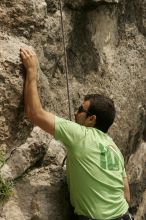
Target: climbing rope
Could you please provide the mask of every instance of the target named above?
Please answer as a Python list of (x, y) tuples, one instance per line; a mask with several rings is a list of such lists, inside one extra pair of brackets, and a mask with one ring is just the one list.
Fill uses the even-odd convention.
[(60, 7), (61, 21), (62, 36), (63, 40), (64, 57), (65, 69), (66, 77), (67, 91), (68, 101), (69, 113), (69, 117), (70, 121), (72, 119), (71, 112), (71, 100), (70, 96), (69, 81), (69, 74), (68, 61), (66, 49), (65, 36), (65, 31), (63, 19), (63, 15), (62, 2), (63, 1), (59, 0)]
[[(62, 36), (63, 40), (64, 56), (65, 67), (66, 79), (67, 89), (68, 101), (69, 113), (69, 117), (70, 121), (72, 119), (71, 112), (71, 100), (70, 96), (69, 81), (69, 76), (68, 61), (66, 49), (65, 36), (65, 31), (63, 19), (63, 13), (62, 4), (62, 0), (59, 0), (60, 7), (61, 21)], [(63, 167), (67, 158), (67, 153), (63, 160), (62, 164), (62, 168)]]
[[(71, 114), (71, 100), (70, 95), (69, 82), (69, 78), (68, 61), (66, 49), (65, 36), (65, 31), (63, 19), (62, 1), (60, 0), (59, 1), (60, 6), (61, 22), (61, 27), (62, 33), (63, 43), (64, 55), (65, 71), (66, 77), (67, 91), (68, 101), (69, 113), (69, 117), (70, 121), (72, 119)], [(16, 151), (16, 148), (15, 148), (11, 150), (10, 153), (7, 154), (5, 160), (5, 162), (9, 160), (14, 152)], [(67, 157), (67, 155), (66, 155), (62, 163), (62, 167), (63, 167)], [(20, 177), (21, 179), (21, 175), (19, 176), (12, 180), (15, 182), (16, 182)], [(2, 166), (0, 168), (4, 165), (3, 163)]]

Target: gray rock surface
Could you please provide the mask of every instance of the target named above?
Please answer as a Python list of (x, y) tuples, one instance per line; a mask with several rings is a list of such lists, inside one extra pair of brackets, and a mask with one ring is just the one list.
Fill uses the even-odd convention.
[[(131, 187), (131, 191), (133, 196), (133, 200), (131, 206), (132, 207), (136, 207), (137, 209), (137, 215), (135, 219), (137, 220), (141, 219), (145, 219), (146, 215), (145, 213), (146, 201), (146, 169), (144, 169), (146, 162), (146, 143), (144, 142), (142, 142), (136, 152), (130, 156), (127, 166), (127, 171)], [(143, 196), (140, 195), (142, 194)]]
[(24, 117), (23, 102), (23, 90), (24, 78), (22, 68), (20, 65), (19, 51), (20, 47), (24, 46), (25, 44), (21, 42), (19, 38), (11, 36), (1, 32), (0, 35), (0, 67), (1, 71), (0, 72), (0, 91), (1, 95), (0, 104), (1, 102), (0, 109), (0, 116), (1, 120), (0, 121), (1, 125), (0, 134), (0, 140), (1, 146), (7, 146), (7, 148), (13, 146), (19, 146), (24, 140), (24, 143), (31, 129), (31, 125), (27, 122)]
[[(65, 155), (64, 148), (50, 136), (43, 132), (38, 127), (34, 128), (24, 115), (23, 90), (25, 72), (19, 56), (19, 47), (27, 47), (36, 51), (40, 60), (39, 91), (43, 105), (46, 109), (68, 119), (68, 106), (62, 34), (61, 27), (60, 6), (58, 0), (19, 0), (1, 0), (0, 5), (0, 119), (0, 140), (1, 148), (6, 152), (7, 160), (0, 172), (3, 177), (16, 180), (13, 194), (9, 200), (0, 204), (0, 220), (67, 220), (71, 219), (71, 214), (66, 186), (64, 182), (65, 170), (62, 166), (63, 159)], [(63, 20), (65, 28), (65, 38), (67, 50), (69, 69), (69, 80), (71, 100), (72, 114), (82, 100), (85, 94), (99, 92), (107, 95), (114, 99), (117, 111), (116, 121), (110, 130), (111, 135), (124, 154), (132, 195), (131, 209), (137, 220), (141, 220), (146, 218), (145, 156), (146, 152), (145, 144), (146, 138), (146, 77), (145, 73), (146, 65), (146, 0), (100, 0), (80, 0), (76, 1), (68, 0), (62, 0), (63, 6)]]
[(68, 6), (73, 8), (76, 9), (83, 7), (87, 7), (85, 6), (89, 7), (93, 6), (94, 8), (100, 4), (107, 3), (111, 3), (109, 4), (114, 3), (118, 3), (122, 1), (123, 0), (73, 0), (75, 1), (71, 0), (65, 0), (65, 2), (64, 0), (65, 4), (69, 5)]

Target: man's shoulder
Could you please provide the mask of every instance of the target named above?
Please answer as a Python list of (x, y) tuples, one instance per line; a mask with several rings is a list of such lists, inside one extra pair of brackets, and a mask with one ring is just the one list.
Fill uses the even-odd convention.
[(75, 122), (71, 121), (67, 119), (62, 118), (57, 116), (55, 116), (55, 137), (58, 139), (63, 138), (72, 139), (85, 136), (86, 131), (86, 127), (80, 125)]
[(58, 124), (66, 126), (80, 127), (84, 127), (87, 128), (84, 126), (82, 126), (75, 122), (68, 119), (63, 118), (58, 116), (55, 116), (55, 124)]

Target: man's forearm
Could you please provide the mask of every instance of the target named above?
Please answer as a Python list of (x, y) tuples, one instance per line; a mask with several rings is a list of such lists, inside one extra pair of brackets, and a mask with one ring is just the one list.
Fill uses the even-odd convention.
[(36, 55), (34, 52), (30, 52), (29, 50), (21, 48), (20, 50), (20, 54), (24, 65), (26, 70), (26, 78), (24, 90), (25, 107), (25, 111), (28, 117), (33, 123), (52, 135), (56, 134), (55, 133), (55, 115), (44, 110), (42, 107), (38, 93), (37, 84), (37, 76), (38, 64), (38, 60)]
[(24, 96), (25, 102), (25, 109), (26, 113), (31, 120), (30, 116), (31, 117), (32, 117), (36, 115), (42, 108), (42, 107), (38, 93), (37, 85), (37, 81), (36, 77), (32, 77), (34, 74), (31, 72), (36, 70), (27, 70), (27, 74), (25, 84)]
[(129, 187), (128, 178), (126, 177), (123, 178), (124, 184), (124, 195), (126, 200), (130, 205), (130, 191)]

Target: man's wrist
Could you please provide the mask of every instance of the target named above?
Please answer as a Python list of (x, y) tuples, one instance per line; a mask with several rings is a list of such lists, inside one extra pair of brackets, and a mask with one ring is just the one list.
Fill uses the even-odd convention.
[(27, 71), (26, 79), (31, 80), (29, 81), (35, 80), (36, 82), (37, 78), (37, 69), (33, 68), (28, 68)]
[(38, 68), (36, 67), (31, 67), (27, 68), (27, 73), (32, 74), (36, 74), (37, 75)]

